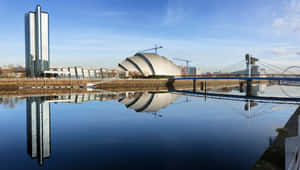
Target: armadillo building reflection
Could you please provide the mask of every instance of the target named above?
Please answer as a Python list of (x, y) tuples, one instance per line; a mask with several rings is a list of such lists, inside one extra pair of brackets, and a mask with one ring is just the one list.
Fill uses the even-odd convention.
[(126, 97), (126, 96), (120, 99), (119, 100), (120, 103), (125, 105), (127, 108), (135, 110), (137, 112), (157, 112), (162, 109), (173, 103), (178, 97), (178, 95), (170, 93), (152, 93), (144, 92), (145, 93), (141, 93), (139, 96), (131, 98)]
[(50, 141), (50, 103), (40, 97), (31, 97), (27, 99), (27, 147), (28, 153), (33, 159), (37, 158), (39, 160), (39, 164), (42, 165), (44, 159), (50, 157), (51, 152)]

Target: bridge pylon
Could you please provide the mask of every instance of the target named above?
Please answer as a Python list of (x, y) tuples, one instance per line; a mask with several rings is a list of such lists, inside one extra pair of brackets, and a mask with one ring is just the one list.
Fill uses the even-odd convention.
[(259, 60), (258, 59), (254, 57), (250, 54), (246, 54), (245, 56), (246, 64), (246, 68), (248, 75), (247, 86), (246, 94), (247, 96), (251, 96), (252, 81), (251, 79), (253, 71), (252, 70), (252, 66), (256, 64), (255, 63)]
[(248, 75), (248, 76), (250, 79), (253, 71), (252, 70), (252, 66), (254, 66), (258, 60), (258, 59), (254, 57), (250, 54), (246, 54), (245, 56), (246, 64), (246, 68)]

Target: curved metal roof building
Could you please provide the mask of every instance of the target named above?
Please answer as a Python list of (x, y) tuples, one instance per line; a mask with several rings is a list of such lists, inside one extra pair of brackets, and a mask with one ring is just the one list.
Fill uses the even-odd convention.
[(181, 75), (181, 69), (176, 65), (172, 62), (166, 58), (153, 53), (138, 53), (133, 56), (128, 58), (127, 58), (118, 65), (118, 70), (125, 71), (133, 72), (137, 72), (144, 76), (165, 75), (169, 76), (174, 75)]
[(126, 97), (119, 100), (119, 103), (124, 104), (127, 108), (135, 110), (137, 112), (149, 112), (154, 113), (152, 112), (157, 112), (162, 109), (173, 103), (178, 97), (178, 95), (170, 93), (149, 93), (145, 92), (138, 97), (130, 98), (126, 98)]

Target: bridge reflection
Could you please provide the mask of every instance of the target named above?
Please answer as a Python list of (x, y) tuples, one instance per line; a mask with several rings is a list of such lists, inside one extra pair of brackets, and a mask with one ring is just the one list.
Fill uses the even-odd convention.
[[(242, 101), (241, 100), (247, 101), (248, 100), (276, 102), (300, 102), (300, 97), (294, 97), (266, 96), (259, 95), (257, 94), (262, 93), (261, 90), (263, 85), (256, 85), (258, 86), (253, 86), (240, 89), (240, 93), (246, 91), (246, 94), (226, 93), (217, 93), (219, 92), (213, 89), (206, 89), (198, 91), (194, 90), (179, 90), (173, 89), (169, 90), (169, 92), (194, 96), (200, 97), (226, 99)], [(242, 90), (242, 89), (246, 89), (247, 90)]]

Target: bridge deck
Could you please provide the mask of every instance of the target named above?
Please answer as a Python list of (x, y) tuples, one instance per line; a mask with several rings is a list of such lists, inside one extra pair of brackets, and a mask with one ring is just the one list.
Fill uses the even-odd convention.
[(179, 78), (169, 78), (169, 80), (198, 80), (196, 79), (205, 80), (227, 80), (225, 79), (232, 80), (268, 80), (285, 81), (300, 81), (300, 77), (181, 77)]

